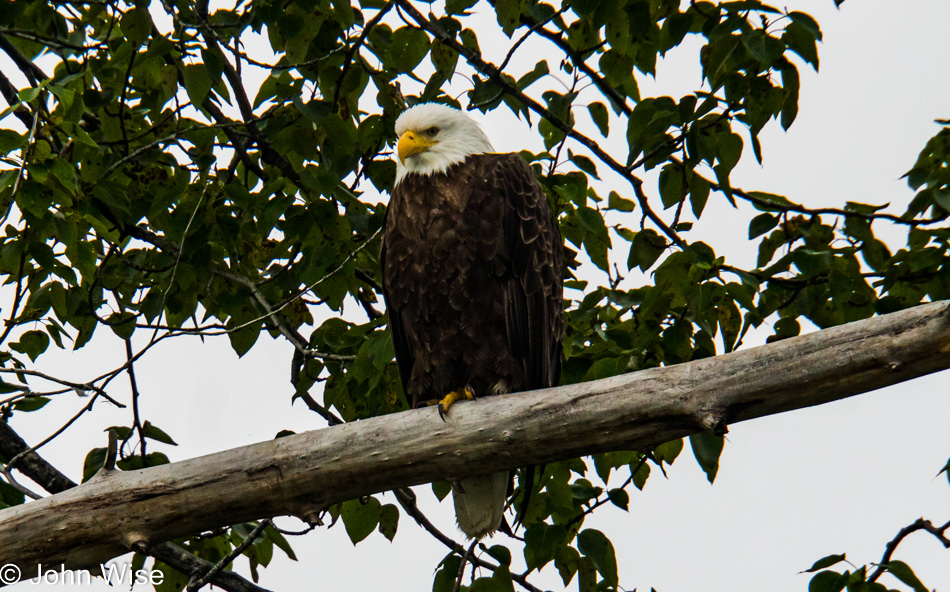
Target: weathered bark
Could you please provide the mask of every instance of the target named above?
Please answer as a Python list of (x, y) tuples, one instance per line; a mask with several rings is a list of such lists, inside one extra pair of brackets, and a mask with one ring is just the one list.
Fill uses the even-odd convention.
[[(58, 493), (76, 487), (77, 484), (48, 463), (37, 452), (29, 452), (15, 465), (19, 471), (51, 493)], [(149, 555), (165, 563), (186, 575), (206, 574), (214, 567), (212, 563), (200, 558), (171, 542), (166, 542), (150, 546), (147, 550)], [(211, 582), (224, 590), (231, 592), (269, 592), (229, 570), (221, 570), (211, 578)], [(11, 459), (22, 452), (26, 451), (30, 448), (7, 423), (0, 421), (0, 455), (7, 459)]]
[(126, 551), (135, 543), (156, 544), (176, 537), (244, 521), (280, 515), (312, 516), (331, 503), (377, 492), (442, 479), (452, 479), (610, 450), (643, 449), (708, 428), (723, 431), (726, 424), (828, 402), (890, 385), (950, 367), (950, 305), (942, 301), (744, 351), (665, 368), (657, 368), (584, 384), (459, 403), (442, 422), (435, 408), (420, 409), (296, 435), (145, 470), (107, 473), (87, 483), (54, 496), (0, 511), (0, 565), (11, 563), (33, 570), (37, 563), (74, 568), (89, 567)]

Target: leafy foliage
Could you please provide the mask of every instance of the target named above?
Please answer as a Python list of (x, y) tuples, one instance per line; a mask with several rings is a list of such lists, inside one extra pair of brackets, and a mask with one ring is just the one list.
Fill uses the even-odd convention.
[[(104, 331), (127, 343), (129, 358), (114, 371), (80, 386), (53, 378), (60, 392), (107, 400), (107, 385), (157, 342), (173, 337), (226, 335), (238, 357), (250, 352), (263, 333), (292, 343), (295, 393), (331, 424), (406, 410), (381, 303), (376, 253), (385, 207), (377, 197), (394, 183), (393, 122), (405, 106), (428, 100), (455, 104), (461, 90), (469, 107), (485, 113), (511, 111), (537, 131), (535, 146), (525, 152), (558, 217), (566, 248), (567, 322), (563, 384), (708, 357), (737, 349), (752, 328), (770, 327), (772, 341), (797, 335), (808, 322), (822, 328), (949, 297), (950, 128), (944, 120), (906, 177), (916, 196), (901, 214), (887, 214), (882, 206), (849, 202), (839, 208), (809, 209), (782, 195), (741, 189), (733, 171), (742, 157), (763, 159), (759, 136), (766, 125), (792, 126), (798, 112), (799, 67), (819, 68), (820, 26), (807, 13), (783, 11), (757, 1), (685, 3), (673, 0), (573, 0), (558, 6), (535, 0), (490, 0), (498, 30), (490, 31), (470, 0), (447, 0), (442, 8), (403, 0), (254, 0), (211, 11), (206, 1), (56, 3), (16, 0), (0, 10), (0, 48), (17, 67), (20, 83), (0, 73), (0, 91), (10, 106), (2, 113), (0, 191), (0, 274), (10, 296), (0, 342), (3, 417), (42, 410), (49, 399), (26, 384), (50, 347), (80, 349)], [(566, 586), (576, 580), (580, 590), (620, 589), (617, 559), (607, 534), (582, 526), (587, 515), (606, 503), (627, 509), (632, 491), (679, 456), (682, 440), (641, 451), (613, 452), (549, 465), (541, 474), (523, 519), (525, 575), (510, 573), (511, 553), (493, 546), (494, 570), (464, 590), (508, 590), (552, 561)], [(759, 211), (747, 224), (758, 258), (751, 269), (732, 265), (710, 245), (690, 238), (690, 229), (710, 208), (745, 201)], [(682, 97), (644, 96), (637, 81), (656, 73), (664, 56), (688, 48), (698, 42), (702, 86)], [(331, 507), (355, 545), (376, 530), (392, 541), (400, 515), (396, 507), (368, 497)], [(122, 470), (168, 463), (166, 454), (147, 451), (148, 442), (172, 446), (175, 439), (135, 413), (130, 426), (118, 427)], [(179, 542), (212, 563), (226, 556), (250, 530), (241, 524), (214, 536)], [(691, 437), (692, 452), (712, 483), (724, 442), (717, 435)], [(269, 563), (274, 545), (293, 555), (282, 536), (272, 531), (246, 551), (253, 570)], [(823, 570), (811, 580), (814, 590), (849, 589), (866, 574)], [(461, 560), (454, 550), (436, 571), (434, 589), (451, 591)], [(875, 234), (886, 224), (907, 228), (906, 245), (888, 244)], [(894, 561), (882, 567), (916, 590), (919, 584), (908, 566)], [(105, 462), (105, 449), (91, 449), (82, 472), (87, 479)], [(525, 61), (521, 46), (544, 42), (545, 59)], [(3, 504), (23, 503), (23, 494), (0, 481)], [(181, 589), (188, 580), (169, 578), (163, 589)], [(529, 485), (519, 476), (516, 505)]]

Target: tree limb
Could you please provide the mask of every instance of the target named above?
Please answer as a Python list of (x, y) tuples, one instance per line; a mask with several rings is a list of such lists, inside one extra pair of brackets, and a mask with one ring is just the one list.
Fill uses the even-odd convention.
[(418, 409), (291, 436), (158, 467), (129, 472), (111, 471), (67, 492), (0, 511), (0, 564), (12, 563), (27, 568), (38, 563), (64, 564), (67, 570), (93, 566), (143, 543), (156, 543), (226, 525), (281, 515), (308, 516), (339, 501), (436, 480), (449, 480), (612, 450), (641, 450), (706, 429), (722, 433), (727, 424), (833, 401), (950, 368), (950, 303), (944, 300), (747, 350), (668, 367), (656, 368), (587, 383), (461, 403), (441, 422), (434, 408)]
[[(215, 565), (170, 542), (164, 542), (149, 548), (145, 546), (135, 550), (159, 560), (186, 575), (208, 573)], [(28, 452), (18, 464), (17, 470), (31, 479), (50, 493), (56, 493), (77, 487), (77, 484), (66, 476), (35, 452)], [(219, 570), (209, 579), (212, 583), (229, 592), (269, 592), (249, 582), (239, 575), (227, 570)], [(5, 422), (0, 421), (0, 455), (9, 459), (29, 449), (29, 445)]]

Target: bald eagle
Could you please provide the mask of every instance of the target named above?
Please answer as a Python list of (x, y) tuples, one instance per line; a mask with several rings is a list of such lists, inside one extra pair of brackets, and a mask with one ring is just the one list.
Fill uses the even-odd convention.
[[(408, 109), (397, 120), (397, 173), (383, 229), (381, 252), (382, 282), (398, 369), (405, 392), (413, 407), (438, 402), (441, 415), (456, 400), (557, 386), (562, 352), (562, 244), (557, 224), (531, 168), (518, 154), (495, 154), (487, 137), (475, 121), (457, 109), (427, 102)], [(507, 496), (508, 472), (472, 477), (452, 485), (458, 525), (467, 536), (478, 539), (499, 528)]]

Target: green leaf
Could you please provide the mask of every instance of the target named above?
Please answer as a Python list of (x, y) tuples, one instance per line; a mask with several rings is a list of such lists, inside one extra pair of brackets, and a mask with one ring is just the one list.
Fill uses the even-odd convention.
[[(784, 211), (784, 206), (794, 205), (785, 197), (780, 195), (757, 191), (753, 191), (748, 194), (755, 199), (776, 205), (778, 210)], [(756, 204), (756, 207), (760, 209), (769, 209), (768, 206), (763, 206), (760, 204)]]
[(177, 446), (177, 443), (165, 432), (159, 428), (150, 423), (147, 419), (143, 425), (143, 435), (147, 438), (170, 445)]
[(237, 323), (232, 319), (228, 324), (228, 335), (232, 348), (240, 358), (247, 353), (256, 342), (260, 335), (264, 320), (256, 319), (243, 323)]
[(950, 212), (950, 192), (940, 189), (933, 189), (933, 195), (934, 201), (942, 208), (946, 211)]
[(781, 57), (785, 49), (785, 44), (780, 40), (769, 35), (763, 29), (755, 29), (742, 35), (742, 40), (743, 44), (752, 56), (764, 66), (771, 66), (775, 61)]
[(451, 491), (451, 484), (447, 482), (443, 481), (436, 481), (431, 483), (431, 487), (433, 492), (440, 501), (444, 500)]
[(487, 553), (501, 565), (507, 567), (511, 566), (511, 551), (506, 547), (502, 545), (494, 545), (487, 550)]
[(578, 560), (577, 568), (578, 580), (578, 592), (597, 592), (598, 588), (597, 585), (596, 570), (590, 558), (583, 557)]
[(108, 451), (108, 448), (94, 448), (88, 452), (84, 460), (82, 482), (84, 483), (94, 476), (96, 472), (104, 466)]
[(203, 63), (192, 63), (184, 66), (183, 72), (183, 76), (185, 88), (188, 95), (193, 104), (200, 106), (207, 97), (212, 85), (212, 81), (208, 74), (206, 67)]
[(738, 134), (732, 133), (724, 133), (717, 136), (717, 157), (720, 164), (728, 172), (732, 170), (738, 162), (741, 156), (743, 145), (743, 140)]
[(787, 46), (804, 60), (812, 66), (815, 71), (818, 71), (819, 65), (819, 60), (816, 39), (812, 33), (804, 26), (797, 22), (792, 22), (786, 28), (782, 35), (782, 40)]
[(789, 64), (781, 69), (783, 88), (785, 91), (785, 99), (783, 102), (781, 114), (781, 124), (784, 130), (788, 131), (797, 116), (800, 82), (798, 71), (794, 65)]
[(4, 481), (0, 481), (0, 508), (10, 507), (22, 504), (25, 500), (25, 496), (23, 492), (17, 489)]
[(577, 535), (577, 546), (582, 555), (589, 558), (608, 586), (618, 586), (618, 573), (615, 552), (611, 542), (602, 532), (592, 529), (586, 529)]
[(659, 190), (664, 208), (669, 208), (679, 203), (685, 196), (685, 178), (684, 170), (679, 165), (673, 164), (667, 164), (662, 169), (659, 176)]
[(461, 564), (461, 557), (452, 552), (440, 563), (440, 568), (436, 573), (433, 581), (432, 592), (453, 592), (459, 568)]
[(661, 444), (654, 449), (654, 456), (660, 463), (664, 463), (671, 465), (683, 450), (684, 444), (682, 439), (677, 439)]
[(813, 573), (827, 568), (846, 560), (846, 554), (836, 554), (834, 555), (830, 555), (818, 560), (808, 569), (803, 573)]
[(793, 22), (801, 26), (811, 33), (814, 39), (819, 41), (822, 40), (822, 34), (819, 25), (815, 19), (806, 13), (796, 11), (788, 12), (788, 17), (790, 17)]
[(373, 497), (362, 499), (350, 500), (342, 503), (340, 515), (343, 521), (347, 533), (354, 545), (358, 543), (364, 539), (377, 528), (380, 518), (380, 503)]
[(550, 72), (548, 64), (546, 60), (537, 61), (535, 68), (518, 79), (517, 86), (522, 91), (539, 79), (549, 74)]
[(451, 15), (453, 14), (462, 15), (467, 14), (468, 9), (475, 5), (478, 0), (447, 0), (445, 7), (446, 13)]
[(565, 546), (558, 549), (555, 556), (555, 565), (558, 570), (565, 587), (569, 584), (578, 570), (580, 555), (578, 551), (574, 548), (569, 546)]
[(274, 546), (276, 546), (283, 551), (288, 558), (296, 561), (297, 558), (289, 543), (283, 535), (272, 526), (268, 526), (264, 531), (264, 536), (272, 542)]
[(140, 5), (124, 13), (120, 21), (121, 28), (126, 37), (136, 45), (140, 45), (148, 39), (152, 30), (152, 20), (147, 5)]
[(596, 166), (591, 159), (585, 156), (576, 154), (569, 150), (569, 159), (580, 169), (585, 173), (597, 179), (599, 179), (597, 172)]
[(937, 475), (938, 476), (941, 474), (946, 473), (947, 475), (948, 483), (950, 483), (950, 458), (948, 458), (948, 460), (946, 464), (942, 469)]
[(10, 344), (10, 347), (16, 351), (23, 353), (29, 356), (31, 360), (35, 362), (38, 357), (48, 348), (50, 340), (47, 332), (36, 330), (30, 330), (21, 335), (19, 341)]
[(379, 532), (389, 540), (392, 541), (397, 531), (399, 515), (399, 510), (394, 504), (386, 504), (381, 506), (379, 513)]
[(615, 191), (610, 191), (608, 198), (608, 209), (624, 212), (631, 212), (635, 210), (636, 206), (635, 202), (622, 197)]
[(593, 102), (588, 105), (588, 110), (591, 117), (602, 136), (607, 137), (609, 133), (609, 116), (607, 107), (601, 102)]
[(31, 412), (42, 408), (49, 402), (49, 398), (41, 396), (28, 396), (16, 401), (13, 406), (14, 410), (25, 412)]
[(119, 338), (124, 340), (130, 338), (134, 332), (136, 315), (128, 311), (118, 312), (109, 315), (106, 320), (111, 329)]
[(719, 459), (723, 449), (724, 443), (724, 438), (714, 434), (708, 430), (689, 436), (691, 446), (695, 457), (700, 466), (705, 473), (709, 482), (713, 483), (717, 474), (719, 466)]
[(778, 217), (767, 213), (763, 213), (753, 218), (751, 222), (750, 222), (748, 235), (749, 239), (753, 239), (769, 231), (777, 225), (779, 221)]
[(704, 209), (707, 202), (711, 187), (709, 181), (697, 174), (693, 174), (690, 179), (690, 202), (692, 211), (695, 217), (699, 219)]
[(651, 473), (650, 466), (646, 463), (637, 463), (635, 464), (631, 463), (630, 467), (633, 472), (632, 476), (634, 485), (637, 489), (642, 490)]
[(666, 248), (666, 242), (661, 236), (651, 229), (646, 229), (636, 234), (631, 244), (627, 264), (628, 268), (632, 269), (637, 266), (644, 272), (648, 271), (653, 265)]
[(18, 91), (17, 94), (18, 98), (23, 102), (30, 102), (34, 100), (39, 96), (43, 89), (43, 87), (31, 87)]
[(521, 19), (523, 0), (496, 0), (494, 5), (497, 21), (506, 35), (510, 37), (512, 34), (521, 24)]
[[(152, 568), (158, 571), (164, 576), (160, 584), (153, 585), (155, 592), (181, 592), (186, 588), (189, 582), (189, 576), (156, 559)], [(226, 551), (220, 555), (224, 557), (227, 553)]]
[(449, 79), (455, 71), (459, 56), (456, 51), (437, 40), (433, 40), (429, 57), (435, 69)]
[(392, 65), (400, 72), (412, 72), (415, 68), (429, 52), (430, 46), (429, 39), (425, 32), (416, 28), (405, 26), (396, 30), (393, 34), (391, 40), (390, 50), (387, 54)]
[(528, 527), (524, 535), (525, 539), (524, 556), (528, 569), (540, 569), (554, 558), (555, 551), (564, 544), (567, 532), (564, 526), (558, 525), (551, 525), (541, 522)]
[(579, 479), (570, 485), (573, 498), (582, 502), (587, 503), (596, 498), (603, 492), (603, 488), (594, 486), (586, 479)]
[[(608, 490), (608, 498), (614, 505), (626, 511), (629, 511), (629, 495), (625, 490), (618, 488)], [(637, 487), (642, 490), (642, 485)]]
[(809, 583), (808, 592), (840, 592), (848, 584), (849, 576), (849, 571), (842, 574), (830, 571), (823, 571), (813, 576)]
[(915, 592), (929, 592), (929, 588), (921, 582), (910, 567), (905, 562), (894, 560), (880, 565), (896, 577), (905, 584), (913, 588)]

